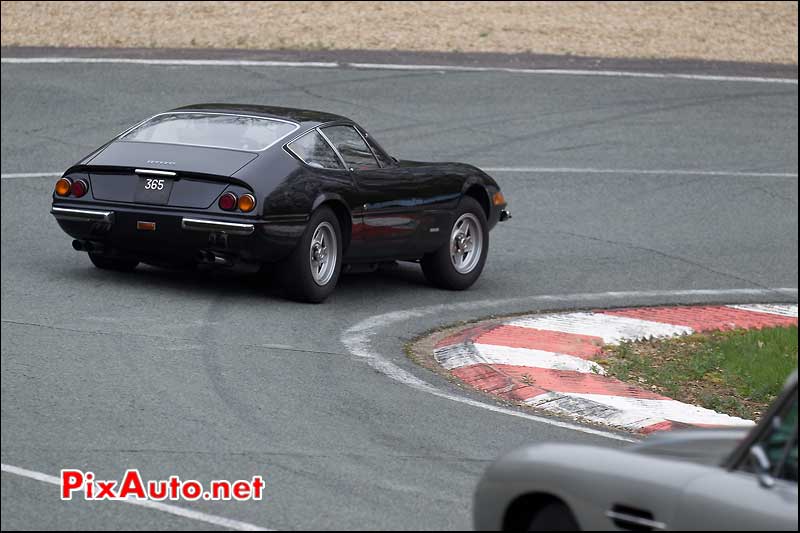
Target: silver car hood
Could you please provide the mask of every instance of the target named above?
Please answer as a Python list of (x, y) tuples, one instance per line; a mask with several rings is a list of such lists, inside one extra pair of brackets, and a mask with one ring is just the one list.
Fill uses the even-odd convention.
[(682, 460), (698, 464), (709, 465), (721, 465), (726, 458), (732, 453), (735, 448), (748, 434), (750, 428), (733, 429), (728, 428), (724, 429), (700, 429), (660, 432), (627, 449), (632, 453)]

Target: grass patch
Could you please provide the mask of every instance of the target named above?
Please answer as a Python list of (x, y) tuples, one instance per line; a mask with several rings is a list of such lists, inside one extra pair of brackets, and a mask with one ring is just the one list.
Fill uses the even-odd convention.
[(750, 330), (740, 330), (691, 335), (672, 339), (630, 342), (604, 348), (603, 364), (609, 374), (619, 379), (679, 400), (756, 421), (780, 392), (787, 377), (797, 367), (798, 349), (798, 328), (793, 326)]

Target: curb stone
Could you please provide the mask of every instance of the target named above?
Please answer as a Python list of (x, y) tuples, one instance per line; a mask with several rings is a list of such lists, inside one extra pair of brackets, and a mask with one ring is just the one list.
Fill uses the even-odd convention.
[(748, 427), (755, 422), (678, 401), (607, 376), (602, 366), (595, 361), (605, 345), (655, 338), (666, 338), (702, 332), (798, 325), (798, 305), (756, 304), (751, 305), (699, 306), (669, 306), (525, 315), (499, 321), (494, 320), (469, 326), (436, 342), (432, 357), (440, 367), (468, 386), (508, 401), (533, 407), (551, 414), (644, 434), (665, 430), (695, 427)]

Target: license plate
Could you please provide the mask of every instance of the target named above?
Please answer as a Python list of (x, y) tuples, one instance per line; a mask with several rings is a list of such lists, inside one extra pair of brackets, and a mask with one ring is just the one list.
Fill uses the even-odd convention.
[(162, 178), (140, 177), (134, 200), (138, 203), (157, 204), (167, 204), (173, 184), (173, 180), (166, 178)]

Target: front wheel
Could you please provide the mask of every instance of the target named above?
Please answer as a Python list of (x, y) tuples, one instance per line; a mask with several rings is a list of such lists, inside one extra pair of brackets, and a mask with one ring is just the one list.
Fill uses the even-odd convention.
[(533, 516), (528, 525), (528, 531), (580, 531), (580, 527), (569, 508), (565, 504), (558, 502), (553, 502), (546, 505)]
[(296, 248), (283, 265), (282, 277), (291, 297), (303, 301), (318, 303), (324, 300), (333, 292), (341, 272), (343, 251), (340, 225), (337, 217), (330, 208), (321, 207), (312, 214), (307, 227)]
[(422, 270), (427, 279), (436, 286), (451, 290), (463, 290), (469, 287), (478, 279), (485, 265), (489, 244), (486, 216), (481, 206), (474, 198), (466, 196), (461, 201), (447, 242), (434, 252), (423, 257), (421, 261)]
[(138, 266), (139, 262), (138, 260), (134, 259), (111, 257), (91, 252), (88, 253), (89, 257), (94, 266), (100, 269), (127, 272), (134, 270)]

